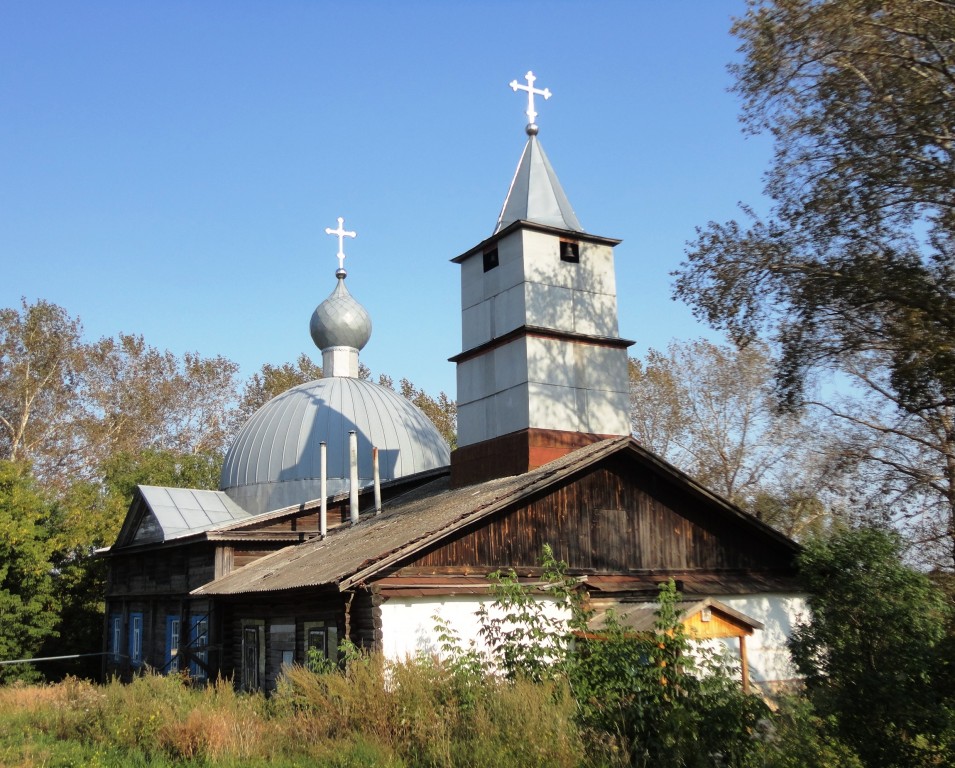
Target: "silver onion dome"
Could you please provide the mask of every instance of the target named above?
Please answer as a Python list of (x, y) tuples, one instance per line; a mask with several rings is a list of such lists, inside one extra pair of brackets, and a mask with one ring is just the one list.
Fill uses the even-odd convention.
[(450, 465), (449, 447), (431, 421), (412, 403), (389, 388), (359, 378), (358, 352), (368, 343), (373, 325), (367, 310), (352, 297), (343, 284), (346, 276), (341, 245), (344, 237), (356, 237), (354, 232), (345, 231), (340, 217), (338, 229), (325, 231), (339, 238), (337, 284), (331, 295), (316, 308), (310, 322), (310, 334), (323, 355), (323, 378), (288, 389), (261, 407), (242, 428), (226, 456), (220, 478), (220, 489), (247, 512), (256, 515), (321, 498), (321, 443), (327, 446), (327, 491), (331, 496), (349, 490), (349, 432), (354, 431), (358, 439), (358, 471), (360, 488), (373, 484), (372, 449), (378, 448), (380, 480), (384, 482)]
[(310, 334), (317, 347), (323, 351), (332, 347), (347, 347), (361, 350), (367, 343), (372, 333), (372, 323), (368, 311), (351, 296), (344, 283), (344, 270), (339, 270), (337, 284), (330, 296), (317, 306), (310, 320)]

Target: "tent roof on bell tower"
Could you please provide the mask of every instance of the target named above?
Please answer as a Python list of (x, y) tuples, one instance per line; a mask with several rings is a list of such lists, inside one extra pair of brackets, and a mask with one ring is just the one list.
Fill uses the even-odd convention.
[(535, 77), (531, 71), (525, 75), (527, 86), (512, 80), (510, 87), (515, 91), (522, 90), (528, 93), (527, 125), (525, 130), (529, 138), (523, 152), (496, 225), (494, 235), (517, 221), (526, 221), (565, 230), (583, 232), (583, 229), (537, 136), (539, 128), (535, 121), (537, 114), (534, 108), (534, 95), (540, 95), (546, 100), (553, 94), (547, 89), (534, 88)]
[(516, 221), (522, 220), (566, 230), (582, 232), (582, 227), (536, 134), (530, 134), (494, 231), (499, 232)]

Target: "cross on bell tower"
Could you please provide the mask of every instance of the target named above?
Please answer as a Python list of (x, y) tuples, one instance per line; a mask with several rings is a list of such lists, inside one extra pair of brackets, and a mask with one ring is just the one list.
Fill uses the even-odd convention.
[(547, 88), (543, 89), (538, 89), (533, 86), (536, 79), (532, 71), (528, 71), (525, 76), (528, 85), (522, 85), (515, 79), (510, 83), (510, 87), (516, 92), (520, 90), (526, 91), (528, 95), (528, 108), (526, 112), (528, 119), (528, 123), (526, 130), (529, 135), (537, 134), (538, 128), (535, 121), (538, 113), (534, 109), (534, 95), (541, 95), (546, 100), (550, 98), (552, 94)]

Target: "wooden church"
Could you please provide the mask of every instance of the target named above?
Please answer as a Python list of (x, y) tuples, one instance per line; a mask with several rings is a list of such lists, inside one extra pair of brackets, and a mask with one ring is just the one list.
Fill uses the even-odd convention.
[(334, 658), (342, 638), (395, 658), (437, 651), (435, 616), (452, 625), (464, 639), (476, 637), (478, 606), (488, 598), (488, 573), (509, 568), (533, 582), (543, 546), (549, 544), (601, 610), (613, 608), (638, 628), (662, 581), (675, 578), (704, 636), (738, 639), (746, 679), (768, 687), (794, 676), (784, 643), (804, 607), (795, 579), (796, 544), (694, 481), (630, 437), (627, 341), (618, 335), (613, 248), (620, 241), (584, 232), (537, 137), (533, 96), (542, 95), (531, 73), (511, 86), (528, 94), (527, 142), (492, 236), (452, 260), (461, 269), (462, 351), (451, 359), (457, 366), (458, 448), (451, 454), (433, 426), (416, 408), (392, 391), (358, 378), (358, 354), (371, 335), (371, 318), (345, 287), (343, 222), (326, 232), (339, 238), (337, 286), (312, 316), (311, 337), (322, 351), (324, 378), (294, 388), (267, 403), (242, 429), (224, 461), (219, 491), (139, 487), (118, 539), (108, 551), (104, 673), (127, 676), (146, 666), (163, 671), (186, 670), (199, 679), (225, 675), (245, 689), (273, 688), (284, 664), (302, 663), (315, 652)]

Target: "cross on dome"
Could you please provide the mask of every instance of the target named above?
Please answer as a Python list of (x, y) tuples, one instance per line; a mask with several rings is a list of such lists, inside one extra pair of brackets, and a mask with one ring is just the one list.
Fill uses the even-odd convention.
[(326, 234), (338, 236), (338, 251), (337, 256), (339, 260), (339, 268), (337, 272), (344, 273), (344, 263), (345, 255), (343, 251), (343, 247), (344, 237), (354, 238), (358, 236), (355, 231), (346, 231), (343, 227), (343, 218), (338, 216), (338, 229), (326, 228), (325, 230)]
[(528, 95), (528, 108), (526, 112), (529, 122), (527, 128), (530, 134), (533, 127), (533, 133), (537, 132), (537, 127), (535, 123), (537, 113), (534, 108), (534, 94), (543, 96), (545, 100), (549, 99), (552, 94), (547, 88), (543, 89), (538, 89), (533, 86), (536, 79), (532, 71), (528, 71), (525, 76), (528, 85), (521, 84), (515, 79), (510, 83), (510, 87), (516, 92), (520, 90), (526, 91)]

